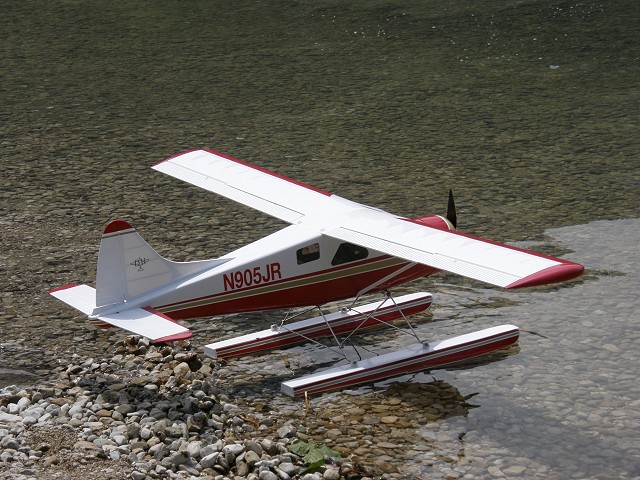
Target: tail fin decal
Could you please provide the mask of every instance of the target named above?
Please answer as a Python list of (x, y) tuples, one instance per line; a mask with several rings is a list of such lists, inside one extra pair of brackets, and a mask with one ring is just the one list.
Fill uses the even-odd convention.
[(219, 259), (190, 262), (174, 262), (166, 259), (160, 255), (146, 242), (142, 238), (129, 223), (121, 220), (114, 220), (106, 226), (103, 234), (99, 252), (96, 283), (96, 306), (101, 307), (123, 303), (140, 296), (150, 291), (167, 285), (174, 282), (197, 274), (226, 262), (228, 259)]

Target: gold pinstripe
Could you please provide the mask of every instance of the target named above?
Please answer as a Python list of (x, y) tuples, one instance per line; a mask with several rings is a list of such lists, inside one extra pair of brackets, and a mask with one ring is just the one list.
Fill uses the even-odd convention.
[(330, 272), (321, 273), (313, 276), (286, 281), (282, 283), (265, 285), (248, 290), (242, 290), (230, 292), (224, 295), (194, 300), (158, 308), (159, 311), (165, 313), (208, 305), (253, 296), (299, 287), (330, 280), (334, 280), (351, 276), (362, 273), (365, 273), (406, 263), (406, 261), (395, 257), (391, 257), (367, 264), (354, 266), (347, 269)]

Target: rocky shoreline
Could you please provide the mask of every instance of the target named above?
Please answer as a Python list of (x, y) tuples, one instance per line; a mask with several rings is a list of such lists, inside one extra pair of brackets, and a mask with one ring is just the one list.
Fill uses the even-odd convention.
[[(188, 478), (276, 480), (365, 479), (368, 475), (363, 467), (339, 457), (338, 452), (320, 444), (309, 443), (304, 428), (291, 419), (287, 420), (255, 411), (249, 412), (230, 400), (215, 384), (213, 372), (217, 365), (194, 349), (188, 341), (173, 345), (150, 345), (146, 338), (128, 337), (117, 345), (112, 360), (99, 362), (89, 358), (81, 363), (55, 368), (49, 382), (32, 388), (6, 387), (0, 391), (0, 477), (20, 480), (61, 478), (70, 479), (91, 477), (98, 479), (130, 478), (136, 480), (163, 478)], [(324, 453), (310, 465), (307, 457), (300, 454), (300, 446)]]

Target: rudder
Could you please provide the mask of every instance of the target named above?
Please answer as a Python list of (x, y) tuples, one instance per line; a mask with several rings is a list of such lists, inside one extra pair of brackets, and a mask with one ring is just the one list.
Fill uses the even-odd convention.
[(114, 220), (105, 227), (100, 246), (97, 270), (96, 285), (96, 304), (98, 308), (127, 302), (148, 292), (226, 262), (229, 259), (221, 259), (189, 262), (174, 262), (166, 259), (156, 252), (135, 230), (130, 224), (122, 220)]

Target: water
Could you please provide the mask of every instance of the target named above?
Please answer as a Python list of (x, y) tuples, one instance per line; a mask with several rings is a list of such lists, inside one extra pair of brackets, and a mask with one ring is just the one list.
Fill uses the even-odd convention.
[[(100, 230), (112, 218), (128, 219), (161, 253), (178, 260), (214, 257), (283, 226), (254, 212), (151, 171), (149, 165), (187, 148), (210, 147), (353, 199), (409, 217), (444, 212), (448, 188), (456, 192), (461, 230), (501, 241), (521, 242), (586, 263), (588, 270), (580, 284), (532, 293), (506, 293), (445, 276), (416, 286), (437, 294), (433, 335), (449, 336), (500, 316), (538, 335), (522, 333), (521, 352), (495, 364), (440, 375), (463, 393), (480, 392), (478, 404), (459, 427), (455, 418), (441, 428), (464, 429), (468, 450), (479, 444), (481, 461), (526, 457), (537, 463), (527, 471), (564, 477), (580, 462), (566, 453), (583, 447), (583, 412), (597, 408), (586, 428), (588, 438), (608, 437), (599, 450), (587, 441), (600, 477), (634, 477), (637, 452), (624, 447), (637, 442), (637, 434), (625, 428), (618, 437), (601, 425), (619, 417), (637, 426), (637, 406), (632, 401), (638, 363), (629, 353), (639, 302), (623, 289), (637, 286), (636, 268), (623, 262), (637, 224), (615, 223), (585, 227), (589, 222), (640, 217), (639, 55), (636, 30), (640, 7), (636, 1), (530, 2), (250, 2), (130, 2), (29, 0), (1, 7), (0, 134), (3, 181), (0, 191), (1, 357), (0, 385), (46, 377), (52, 368), (86, 356), (107, 355), (120, 332), (97, 332), (44, 292), (62, 284), (92, 282)], [(580, 388), (554, 391), (543, 403), (515, 401), (559, 378)], [(545, 431), (566, 447), (556, 455), (543, 448)], [(551, 424), (556, 417), (574, 426), (558, 433)], [(547, 229), (568, 228), (559, 240)], [(547, 419), (531, 431), (530, 417)], [(562, 349), (552, 349), (549, 338), (560, 338)], [(603, 348), (613, 356), (591, 361)], [(508, 423), (496, 437), (497, 417)], [(500, 450), (504, 442), (519, 449), (516, 453)], [(492, 458), (485, 448), (498, 438)], [(576, 475), (589, 476), (589, 469), (574, 469)], [(595, 239), (606, 241), (594, 250)]]
[[(384, 453), (375, 447), (379, 443), (393, 443), (394, 470), (410, 478), (633, 478), (640, 475), (640, 457), (636, 432), (640, 425), (638, 360), (635, 346), (640, 341), (637, 292), (640, 287), (640, 219), (595, 222), (547, 230), (544, 246), (574, 250), (566, 257), (584, 262), (588, 271), (581, 280), (566, 284), (516, 292), (472, 286), (464, 282), (435, 282), (435, 278), (415, 285), (435, 292), (432, 313), (413, 317), (417, 334), (426, 339), (442, 338), (501, 324), (516, 324), (522, 329), (519, 347), (466, 366), (401, 377), (347, 391), (312, 398), (310, 413), (302, 423), (317, 435), (339, 428), (344, 437), (357, 436), (355, 425), (363, 423), (363, 415), (345, 415), (355, 404), (367, 412), (364, 417), (399, 416), (399, 422), (373, 432), (374, 441), (365, 454), (356, 448), (356, 454), (385, 471)], [(237, 369), (252, 372), (247, 378), (228, 380), (235, 394), (250, 404), (278, 387), (277, 382), (326, 365), (328, 353), (304, 345), (284, 354), (237, 360)], [(379, 353), (412, 345), (407, 337), (387, 333), (370, 335), (368, 345), (376, 344)], [(438, 423), (430, 415), (433, 404), (439, 405)], [(281, 402), (278, 407), (286, 412), (290, 402)]]

